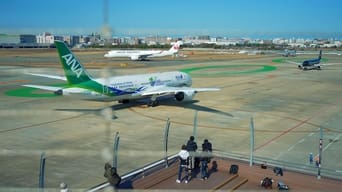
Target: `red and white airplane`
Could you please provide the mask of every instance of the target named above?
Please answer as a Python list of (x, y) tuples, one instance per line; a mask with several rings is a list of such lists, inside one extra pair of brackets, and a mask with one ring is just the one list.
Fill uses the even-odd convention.
[(162, 57), (172, 55), (170, 56), (177, 54), (181, 44), (183, 43), (181, 41), (177, 41), (170, 49), (165, 51), (159, 50), (114, 50), (108, 51), (108, 53), (103, 56), (108, 58), (115, 57), (128, 57), (132, 59), (130, 60), (143, 60), (148, 58), (157, 57)]

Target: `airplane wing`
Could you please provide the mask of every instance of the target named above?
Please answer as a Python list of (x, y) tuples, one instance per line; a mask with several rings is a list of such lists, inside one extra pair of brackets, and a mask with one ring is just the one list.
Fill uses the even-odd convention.
[(134, 55), (130, 58), (132, 58), (145, 59), (149, 57), (152, 57), (157, 54), (161, 54), (163, 52), (159, 50), (155, 50), (157, 51), (151, 51), (147, 52)]
[(67, 80), (65, 76), (61, 76), (51, 75), (44, 74), (30, 73), (25, 73), (27, 74), (35, 76), (45, 77), (53, 79), (57, 79), (66, 81)]
[(38, 85), (35, 85), (27, 84), (26, 85), (22, 85), (22, 86), (34, 88), (45, 90), (52, 91), (57, 91), (63, 88), (59, 87), (49, 86)]
[[(52, 86), (36, 85), (30, 84), (26, 84), (21, 86), (33, 88), (50, 91), (55, 92), (57, 92), (63, 90), (63, 92), (68, 94), (69, 93), (84, 93), (85, 91), (85, 89), (75, 87), (73, 88), (58, 87)], [(67, 81), (66, 77), (64, 76), (51, 75), (45, 74), (29, 73), (25, 73), (27, 74), (36, 76), (45, 77), (53, 79), (57, 79)]]
[(33, 88), (50, 91), (53, 92), (58, 95), (62, 95), (77, 94), (97, 94), (92, 92), (86, 89), (75, 87), (59, 87), (51, 86), (37, 85), (27, 84), (25, 85), (21, 85), (23, 86)]
[[(148, 57), (154, 55), (152, 53), (150, 54), (143, 54), (135, 55), (136, 58), (142, 59), (146, 59)], [(131, 57), (134, 58), (134, 57), (135, 56)]]
[(294, 62), (295, 61), (284, 60), (288, 63), (295, 64), (296, 65), (300, 65), (302, 63)]
[(166, 95), (173, 94), (173, 95), (178, 93), (179, 92), (194, 92), (194, 93), (212, 91), (218, 91), (221, 89), (217, 88), (201, 88), (183, 87), (169, 87), (165, 86), (167, 87), (160, 87), (156, 88), (148, 89), (142, 92), (141, 93), (142, 96), (157, 95)]
[(321, 63), (320, 65), (326, 66), (335, 65), (341, 65), (342, 63)]

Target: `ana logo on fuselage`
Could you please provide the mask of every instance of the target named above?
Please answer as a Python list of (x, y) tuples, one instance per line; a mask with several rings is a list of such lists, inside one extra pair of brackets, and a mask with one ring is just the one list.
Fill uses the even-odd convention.
[(68, 55), (63, 55), (62, 57), (65, 61), (68, 66), (70, 66), (71, 71), (77, 75), (77, 77), (78, 79), (81, 75), (83, 71), (82, 67), (80, 65), (77, 61), (73, 56), (72, 54), (66, 54)]

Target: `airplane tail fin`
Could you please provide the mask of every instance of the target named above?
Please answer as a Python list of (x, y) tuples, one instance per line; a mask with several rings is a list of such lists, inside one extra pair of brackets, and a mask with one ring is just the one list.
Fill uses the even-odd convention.
[(320, 50), (318, 59), (321, 59), (322, 55), (322, 50)]
[(64, 70), (67, 80), (70, 84), (78, 84), (83, 83), (89, 81), (91, 81), (91, 78), (86, 71), (84, 67), (79, 61), (73, 54), (71, 51), (63, 41), (54, 41), (55, 45), (57, 49), (59, 55), (60, 61)]
[(180, 49), (181, 41), (177, 41), (170, 49), (169, 51), (175, 53), (177, 53), (179, 50)]

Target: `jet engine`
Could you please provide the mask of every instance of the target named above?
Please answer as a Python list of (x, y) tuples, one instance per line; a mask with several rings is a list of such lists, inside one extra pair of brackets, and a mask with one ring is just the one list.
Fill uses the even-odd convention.
[(196, 93), (196, 91), (186, 91), (184, 92), (179, 92), (175, 94), (175, 99), (178, 101), (191, 101), (194, 97)]
[(60, 89), (56, 91), (55, 90), (54, 94), (59, 95), (63, 95), (63, 91), (64, 90)]
[(95, 96), (102, 95), (96, 92), (81, 88), (63, 88), (65, 89), (60, 89), (54, 92), (54, 94), (59, 95), (68, 95), (75, 94), (88, 95)]
[(54, 92), (54, 94), (59, 95), (69, 95), (74, 93), (76, 93), (71, 90), (68, 89), (70, 88), (65, 88), (67, 89), (60, 89)]

